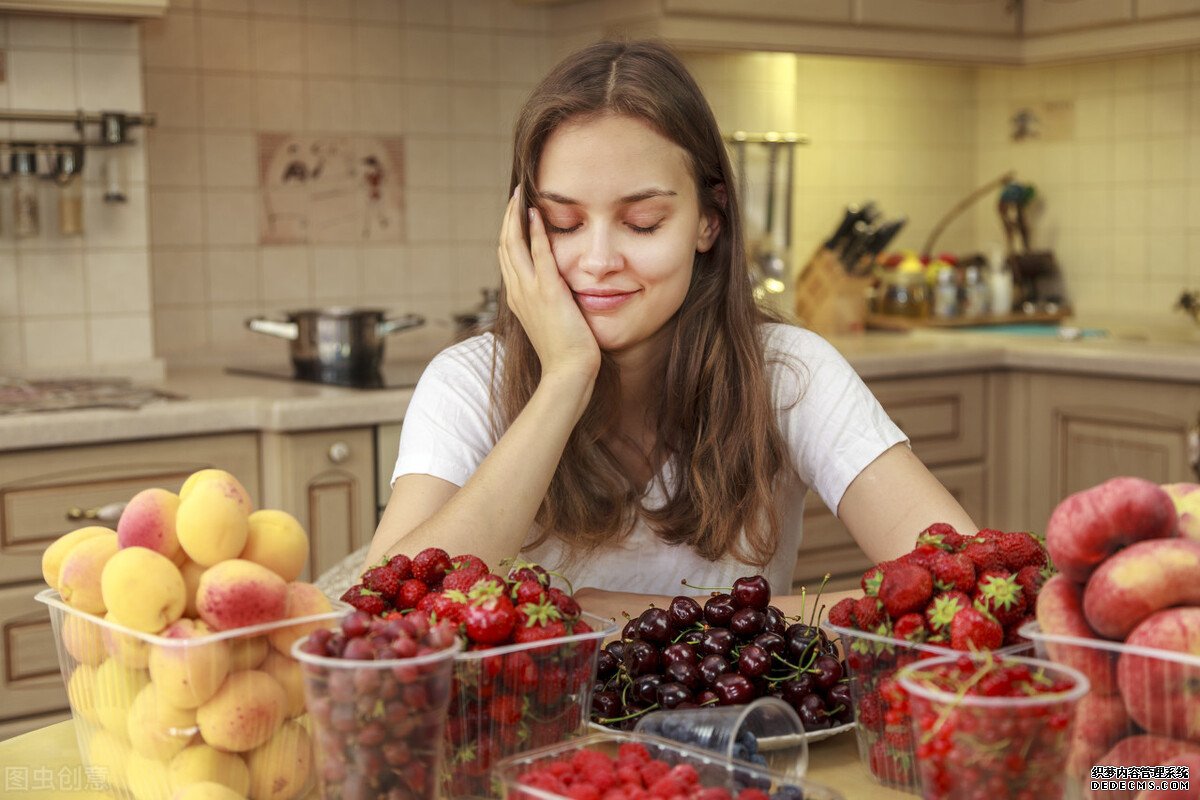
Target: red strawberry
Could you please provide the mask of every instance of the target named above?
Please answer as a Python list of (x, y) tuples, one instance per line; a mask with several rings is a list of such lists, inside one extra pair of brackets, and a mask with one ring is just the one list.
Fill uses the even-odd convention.
[(418, 552), (412, 559), (412, 573), (413, 577), (424, 582), (428, 586), (440, 582), (452, 566), (449, 556), (444, 549), (431, 547)]
[(511, 591), (511, 595), (515, 605), (519, 606), (529, 603), (537, 604), (548, 597), (544, 587), (537, 581), (526, 579), (514, 585)]
[(1028, 640), (1019, 633), (1020, 629), (1026, 624), (1035, 620), (1036, 616), (1032, 613), (1027, 615), (1005, 630), (1003, 645), (1006, 646), (1028, 642)]
[(900, 558), (900, 562), (920, 567), (928, 571), (932, 571), (932, 565), (935, 558), (943, 554), (943, 551), (935, 546), (926, 544), (919, 544), (911, 551)]
[(884, 623), (883, 606), (876, 597), (864, 596), (856, 601), (851, 611), (851, 617), (859, 630), (868, 631), (874, 631)]
[(951, 624), (951, 647), (956, 650), (968, 651), (1000, 648), (1004, 637), (1003, 629), (997, 621), (974, 607), (969, 607), (960, 611), (954, 618)]
[(557, 607), (564, 617), (571, 618), (579, 616), (582, 612), (582, 610), (578, 603), (567, 593), (555, 587), (551, 587), (548, 591), (548, 595), (551, 602)]
[(917, 535), (916, 545), (927, 544), (932, 545), (948, 552), (957, 552), (965, 543), (967, 539), (956, 531), (949, 523), (934, 523)]
[(469, 569), (485, 573), (489, 572), (489, 569), (484, 561), (477, 556), (469, 554), (453, 556), (450, 560), (454, 571), (457, 571)]
[(882, 700), (877, 692), (868, 692), (861, 700), (856, 711), (856, 720), (869, 729), (874, 729), (882, 725), (884, 710)]
[(390, 606), (387, 602), (379, 593), (359, 585), (357, 593), (352, 594), (354, 587), (342, 596), (343, 600), (358, 610), (374, 616), (380, 615), (390, 610)]
[(427, 595), (426, 598), (433, 597), (430, 613), (438, 619), (447, 621), (456, 625), (463, 621), (465, 607), (468, 601), (466, 594), (456, 590), (450, 589), (434, 594)]
[(882, 580), (886, 567), (894, 562), (883, 562), (870, 568), (865, 572), (860, 580), (860, 586), (865, 594), (872, 597), (877, 596), (879, 586)]
[(959, 591), (939, 593), (925, 609), (925, 616), (929, 630), (935, 633), (940, 633), (948, 629), (958, 612), (972, 606), (972, 600), (966, 593)]
[(428, 593), (428, 588), (426, 584), (420, 580), (414, 578), (406, 581), (401, 585), (396, 597), (395, 603), (398, 608), (403, 609), (407, 609), (416, 608), (421, 599)]
[(896, 638), (919, 642), (924, 641), (928, 633), (925, 617), (919, 613), (907, 613), (895, 621), (893, 628), (893, 634)]
[(942, 591), (956, 590), (968, 593), (973, 591), (976, 583), (976, 570), (974, 562), (964, 554), (958, 553), (953, 554), (941, 553), (933, 559), (931, 571), (936, 589)]
[(398, 554), (391, 557), (386, 563), (394, 572), (401, 581), (407, 580), (412, 577), (411, 567), (412, 565), (411, 559), (406, 555), (402, 554)]
[(363, 573), (361, 581), (365, 587), (378, 593), (389, 601), (394, 600), (402, 582), (394, 571), (389, 565), (385, 564), (369, 569)]
[(976, 603), (995, 618), (1004, 628), (1010, 627), (1025, 615), (1026, 603), (1022, 587), (1017, 582), (1015, 576), (1008, 574), (1003, 576), (995, 575), (988, 575), (979, 582)]
[(508, 573), (508, 580), (512, 582), (517, 582), (525, 580), (532, 580), (539, 583), (544, 587), (549, 587), (551, 581), (551, 577), (548, 571), (540, 565), (521, 562), (517, 562)]
[(879, 598), (888, 614), (893, 620), (911, 612), (919, 612), (923, 610), (933, 594), (933, 581), (929, 570), (906, 563), (898, 563), (888, 569), (880, 585)]
[(1047, 555), (1043, 546), (1030, 534), (1023, 532), (1011, 532), (1001, 534), (996, 540), (1000, 555), (1005, 567), (1014, 573), (1025, 567), (1030, 566), (1043, 567), (1047, 562)]
[(853, 625), (851, 614), (856, 602), (853, 598), (846, 597), (842, 599), (831, 608), (827, 614), (827, 618), (830, 623), (839, 627), (852, 627)]
[(516, 624), (516, 612), (512, 604), (503, 593), (496, 596), (478, 598), (465, 607), (463, 616), (468, 638), (474, 642), (495, 645), (507, 642)]
[(977, 573), (992, 569), (1002, 569), (1004, 565), (1004, 559), (995, 540), (987, 538), (977, 538), (970, 541), (961, 551), (965, 555), (975, 564)]
[(478, 580), (488, 574), (486, 568), (480, 568), (473, 565), (469, 565), (452, 571), (446, 575), (442, 582), (442, 591), (453, 590), (468, 593)]
[(1033, 608), (1041, 588), (1053, 573), (1048, 568), (1031, 566), (1022, 567), (1016, 574), (1016, 580), (1023, 590), (1027, 606)]

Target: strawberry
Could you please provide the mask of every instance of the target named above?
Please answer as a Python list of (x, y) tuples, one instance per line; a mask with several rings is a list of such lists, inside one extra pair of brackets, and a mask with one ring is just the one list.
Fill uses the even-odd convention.
[(1047, 555), (1043, 546), (1030, 534), (1023, 532), (1011, 532), (1002, 534), (995, 539), (1000, 555), (1005, 567), (1015, 573), (1027, 566), (1043, 567), (1047, 562)]
[(1022, 588), (1013, 575), (1009, 574), (1003, 576), (989, 575), (979, 582), (976, 603), (995, 618), (1005, 628), (1010, 627), (1024, 616), (1026, 608), (1026, 601)]
[(468, 569), (485, 573), (489, 572), (489, 569), (484, 561), (477, 556), (468, 554), (455, 556), (450, 559), (453, 571), (459, 571)]
[(488, 574), (486, 567), (477, 567), (472, 564), (449, 572), (442, 581), (442, 591), (453, 590), (465, 593), (469, 591), (479, 579)]
[(949, 523), (934, 523), (918, 535), (916, 542), (918, 546), (923, 544), (932, 545), (948, 552), (957, 552), (966, 542), (967, 538), (958, 533)]
[(940, 633), (948, 629), (953, 619), (959, 611), (972, 606), (972, 600), (966, 593), (959, 591), (938, 593), (925, 610), (925, 617), (930, 631), (934, 633)]
[[(374, 616), (380, 615), (390, 610), (390, 606), (384, 598), (377, 592), (359, 585), (350, 589), (341, 598), (358, 610)], [(353, 594), (355, 588), (359, 590)]]
[(489, 706), (489, 715), (494, 723), (502, 725), (514, 725), (520, 721), (523, 715), (523, 703), (522, 698), (506, 694), (500, 694), (493, 697)]
[(473, 600), (464, 609), (463, 616), (467, 635), (470, 640), (477, 643), (496, 645), (507, 642), (516, 624), (516, 612), (510, 600), (502, 593), (494, 596), (483, 596)]
[(390, 602), (394, 600), (402, 582), (395, 571), (386, 562), (384, 565), (373, 567), (362, 574), (361, 583), (367, 588), (378, 593)]
[(870, 567), (863, 575), (860, 581), (860, 586), (865, 594), (872, 597), (877, 596), (879, 585), (883, 578), (885, 563), (892, 563), (886, 562)]
[(450, 589), (437, 593), (431, 593), (422, 599), (422, 603), (426, 598), (433, 597), (430, 610), (430, 614), (440, 620), (445, 620), (455, 624), (462, 622), (467, 599), (466, 594), (456, 590)]
[(534, 580), (526, 579), (515, 584), (511, 591), (513, 601), (518, 607), (527, 603), (537, 604), (547, 597), (544, 587), (538, 582)]
[(908, 563), (897, 563), (885, 573), (879, 589), (879, 597), (892, 620), (897, 619), (907, 613), (922, 611), (933, 594), (933, 580), (928, 570)]
[(869, 729), (875, 729), (883, 724), (883, 703), (878, 693), (873, 691), (864, 695), (856, 710), (857, 721)]
[(941, 552), (932, 560), (931, 571), (936, 589), (940, 591), (947, 591), (956, 590), (964, 592), (972, 592), (976, 583), (976, 570), (974, 562), (964, 554), (958, 553), (952, 554)]
[(412, 559), (412, 574), (414, 578), (423, 581), (428, 587), (441, 581), (446, 573), (452, 566), (449, 556), (444, 549), (431, 547), (418, 552)]
[(1006, 646), (1023, 643), (1029, 641), (1019, 633), (1020, 629), (1026, 624), (1036, 620), (1036, 615), (1031, 613), (1023, 617), (1010, 627), (1005, 630), (1003, 645)]
[(1030, 566), (1022, 567), (1016, 574), (1016, 579), (1023, 589), (1028, 607), (1033, 607), (1041, 588), (1048, 579), (1053, 575), (1053, 571), (1045, 567)]
[(944, 552), (935, 546), (926, 544), (922, 544), (917, 546), (911, 551), (900, 558), (900, 562), (923, 568), (928, 571), (932, 571), (932, 565), (935, 558)]
[(852, 619), (859, 630), (868, 631), (875, 631), (884, 621), (882, 604), (876, 597), (865, 596), (856, 601), (851, 611)]
[(853, 626), (852, 617), (852, 609), (856, 605), (856, 601), (852, 598), (847, 597), (842, 599), (830, 609), (827, 615), (828, 621), (834, 625), (845, 628)]
[(990, 569), (1002, 569), (1004, 565), (1004, 560), (997, 544), (994, 540), (987, 538), (981, 538), (977, 537), (969, 542), (961, 551), (965, 555), (974, 563), (978, 573)]
[(968, 607), (958, 612), (951, 624), (951, 647), (956, 650), (969, 651), (1000, 648), (1003, 642), (1004, 635), (1002, 627), (995, 619), (974, 607)]
[(899, 618), (893, 626), (893, 635), (897, 638), (918, 642), (924, 641), (928, 633), (925, 617), (920, 613), (911, 612)]
[(539, 583), (544, 587), (549, 587), (551, 578), (549, 572), (544, 568), (539, 565), (523, 562), (516, 562), (510, 570), (508, 574), (508, 581), (517, 582), (525, 580), (533, 580)]
[(398, 554), (388, 559), (387, 564), (397, 576), (401, 582), (412, 577), (411, 567), (412, 565), (411, 559), (406, 555), (402, 554)]
[(555, 587), (550, 587), (547, 592), (550, 600), (559, 610), (565, 618), (571, 618), (579, 616), (583, 611), (578, 603), (567, 593)]
[(426, 584), (420, 580), (413, 578), (402, 583), (396, 597), (395, 603), (398, 608), (405, 609), (416, 608), (421, 599), (428, 593), (428, 588)]

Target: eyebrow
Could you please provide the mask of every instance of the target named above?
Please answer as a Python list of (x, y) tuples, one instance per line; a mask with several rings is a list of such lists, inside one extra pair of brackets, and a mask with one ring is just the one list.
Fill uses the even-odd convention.
[[(660, 197), (670, 197), (677, 196), (676, 191), (656, 188), (650, 188), (620, 198), (618, 203), (624, 205), (635, 203), (643, 200)], [(563, 205), (581, 205), (580, 201), (552, 192), (539, 192), (539, 198), (551, 201)]]

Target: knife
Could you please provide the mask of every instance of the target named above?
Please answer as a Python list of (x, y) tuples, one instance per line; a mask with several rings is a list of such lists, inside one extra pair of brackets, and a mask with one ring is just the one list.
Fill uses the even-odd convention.
[(901, 217), (897, 219), (882, 223), (870, 229), (853, 250), (848, 247), (845, 254), (846, 258), (847, 271), (852, 275), (861, 277), (869, 273), (879, 255), (894, 239), (907, 222), (907, 217)]
[(859, 260), (863, 254), (873, 231), (872, 227), (865, 221), (860, 219), (854, 223), (850, 237), (841, 254), (840, 259), (846, 271), (852, 274)]
[(854, 225), (860, 218), (861, 208), (855, 204), (850, 204), (845, 207), (842, 220), (831, 237), (824, 243), (824, 248), (836, 253), (848, 240)]

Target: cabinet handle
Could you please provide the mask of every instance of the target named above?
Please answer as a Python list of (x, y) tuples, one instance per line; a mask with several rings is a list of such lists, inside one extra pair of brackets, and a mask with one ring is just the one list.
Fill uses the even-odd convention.
[(1200, 419), (1197, 424), (1191, 427), (1188, 432), (1186, 444), (1187, 448), (1187, 455), (1190, 466), (1197, 480), (1200, 481)]
[(347, 443), (339, 441), (331, 445), (328, 452), (328, 457), (331, 462), (335, 464), (340, 464), (346, 461), (351, 456), (351, 449)]
[(102, 523), (117, 524), (126, 505), (126, 502), (115, 502), (97, 508), (83, 509), (72, 507), (66, 513), (66, 518), (70, 521), (96, 521)]

